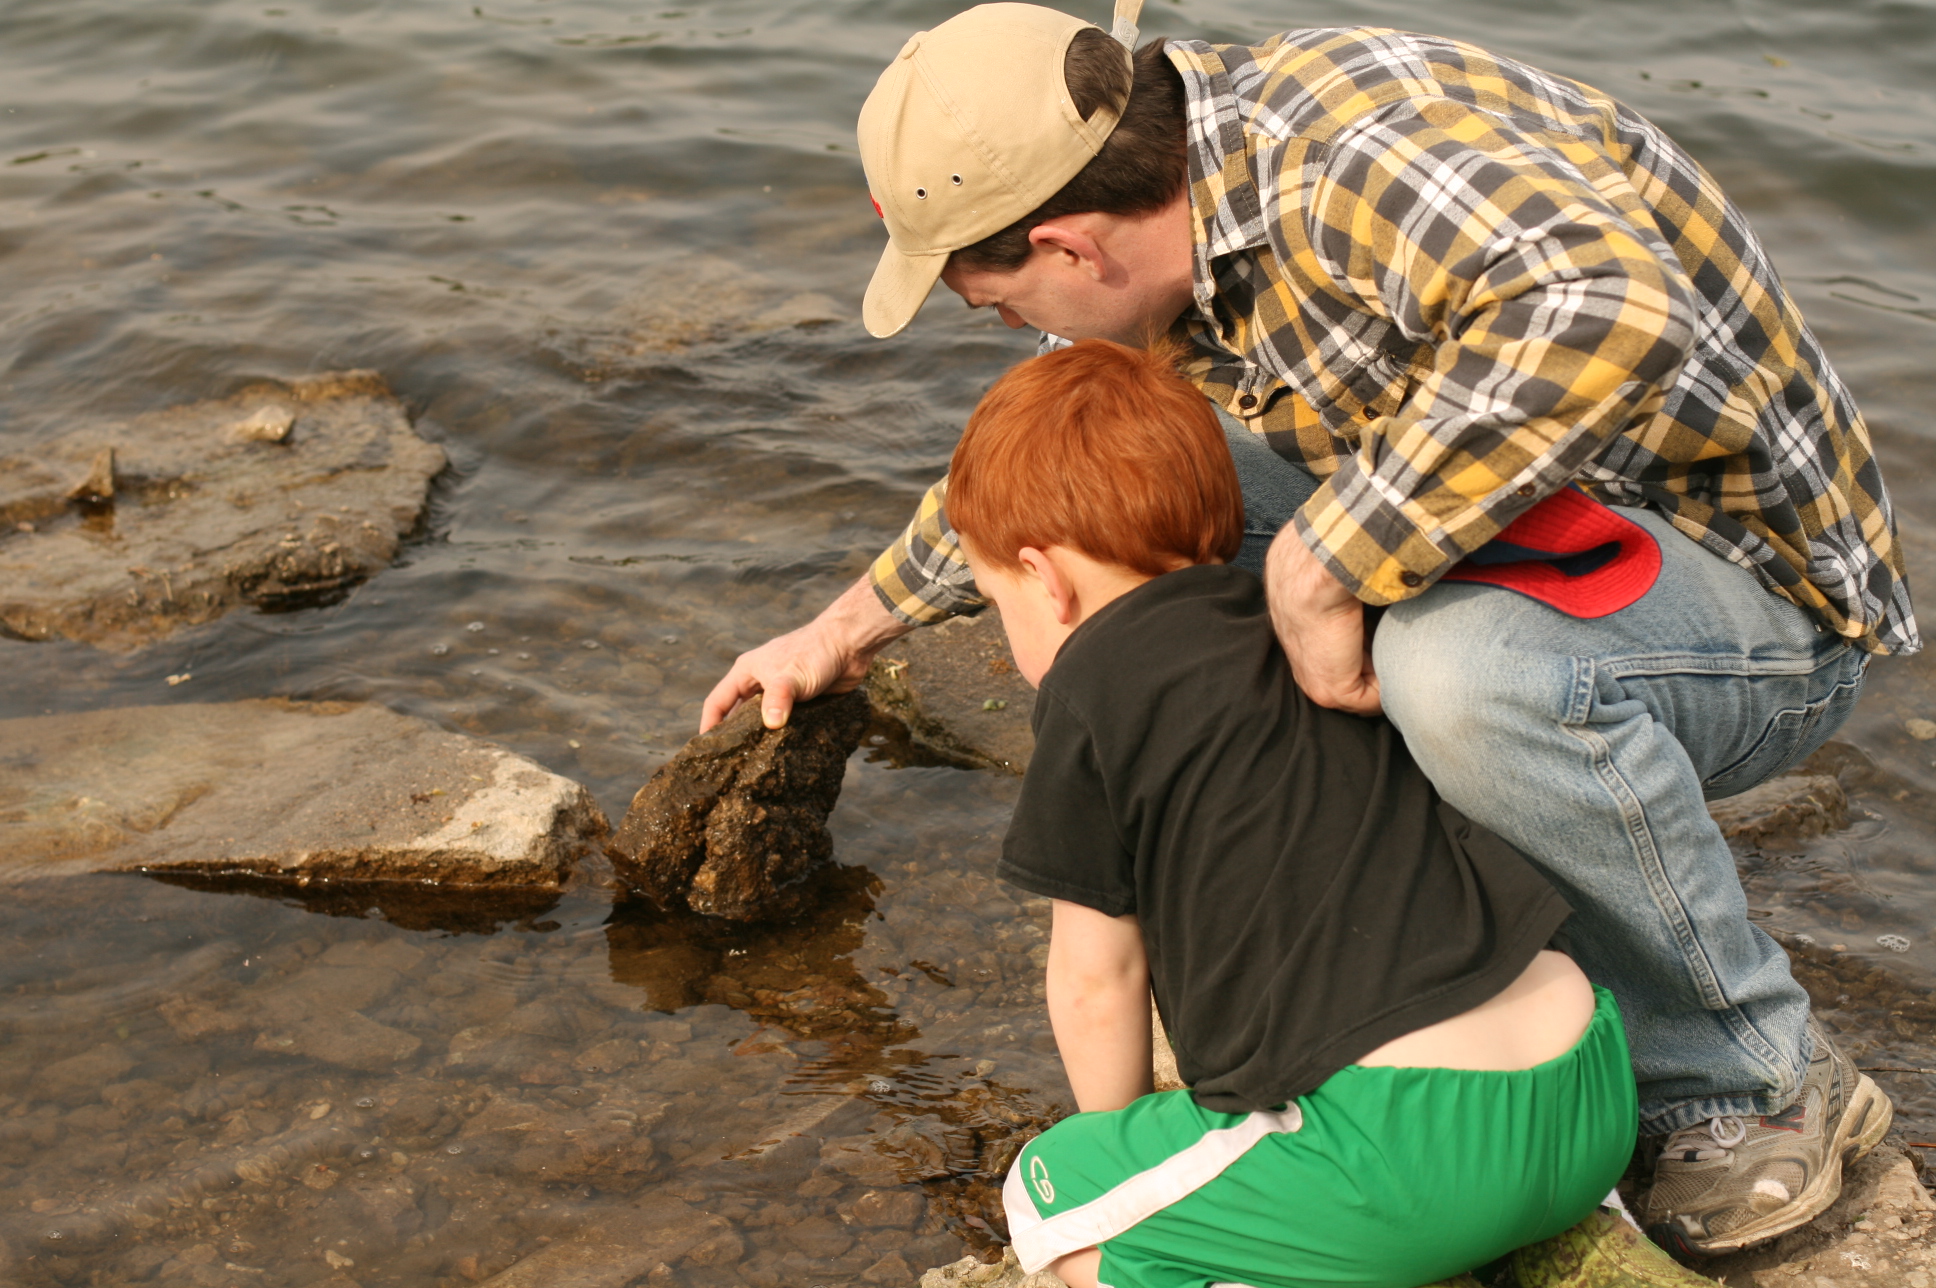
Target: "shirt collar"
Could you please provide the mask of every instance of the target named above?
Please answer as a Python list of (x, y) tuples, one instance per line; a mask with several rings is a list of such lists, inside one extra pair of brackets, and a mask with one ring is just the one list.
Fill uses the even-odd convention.
[(1203, 41), (1172, 40), (1164, 48), (1183, 79), (1186, 93), (1186, 141), (1193, 210), (1193, 291), (1198, 311), (1207, 319), (1213, 317), (1211, 303), (1217, 289), (1211, 264), (1215, 259), (1267, 244), (1262, 201), (1251, 174), (1244, 125), (1244, 111), (1215, 46)]

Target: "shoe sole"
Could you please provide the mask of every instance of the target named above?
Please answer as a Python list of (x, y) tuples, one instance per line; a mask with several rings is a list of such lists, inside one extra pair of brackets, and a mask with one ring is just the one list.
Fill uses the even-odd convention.
[(1860, 1074), (1837, 1126), (1834, 1147), (1827, 1152), (1826, 1166), (1795, 1200), (1758, 1222), (1733, 1231), (1724, 1238), (1694, 1244), (1680, 1236), (1676, 1241), (1696, 1256), (1715, 1256), (1744, 1249), (1770, 1240), (1810, 1222), (1835, 1202), (1842, 1187), (1843, 1168), (1869, 1154), (1887, 1133), (1893, 1119), (1893, 1104), (1867, 1075)]

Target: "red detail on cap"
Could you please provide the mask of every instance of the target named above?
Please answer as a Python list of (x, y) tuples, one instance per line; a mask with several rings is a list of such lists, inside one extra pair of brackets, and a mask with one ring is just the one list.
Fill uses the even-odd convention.
[[(1499, 533), (1496, 541), (1526, 549), (1528, 558), (1483, 562), (1483, 549), (1445, 573), (1442, 579), (1495, 585), (1533, 598), (1569, 615), (1587, 619), (1607, 616), (1638, 601), (1656, 582), (1662, 561), (1658, 543), (1650, 532), (1574, 487), (1568, 487), (1533, 506)], [(1570, 572), (1563, 565), (1570, 556), (1583, 556), (1610, 545), (1616, 546), (1610, 557), (1583, 572)]]
[(877, 217), (884, 219), (884, 213), (879, 202), (870, 195), (869, 200)]

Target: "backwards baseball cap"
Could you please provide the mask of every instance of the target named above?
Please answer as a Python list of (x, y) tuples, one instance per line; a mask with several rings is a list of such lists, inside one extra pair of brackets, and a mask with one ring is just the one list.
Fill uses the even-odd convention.
[(1649, 531), (1572, 485), (1537, 503), (1443, 575), (1442, 580), (1491, 584), (1523, 594), (1569, 615), (1589, 619), (1607, 616), (1639, 600), (1656, 581), (1663, 563), (1658, 543)]
[[(874, 206), (886, 224), (890, 240), (864, 296), (863, 319), (870, 334), (883, 338), (901, 331), (917, 312), (943, 270), (950, 253), (988, 237), (1037, 208), (1078, 174), (1100, 150), (1119, 119), (1116, 110), (1100, 107), (1086, 119), (1078, 115), (1063, 76), (1064, 56), (1076, 33), (1095, 26), (1055, 10), (1019, 2), (977, 5), (933, 29), (913, 35), (879, 79), (858, 117), (858, 143)], [(1113, 31), (1129, 59), (1142, 0), (1116, 0)]]

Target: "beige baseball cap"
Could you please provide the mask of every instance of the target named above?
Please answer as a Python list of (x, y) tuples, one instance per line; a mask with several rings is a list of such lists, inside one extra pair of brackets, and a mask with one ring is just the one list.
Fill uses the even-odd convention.
[[(1078, 116), (1063, 79), (1064, 56), (1075, 34), (1094, 25), (1053, 9), (1022, 3), (988, 3), (971, 8), (930, 31), (915, 33), (881, 76), (858, 117), (858, 143), (872, 199), (890, 238), (865, 295), (862, 318), (872, 336), (889, 337), (907, 326), (937, 281), (950, 253), (987, 237), (1024, 216), (1052, 196), (1095, 156), (1117, 123), (1117, 113), (1102, 107), (1085, 120)], [(1113, 36), (1130, 51), (1142, 0), (1117, 0)]]

